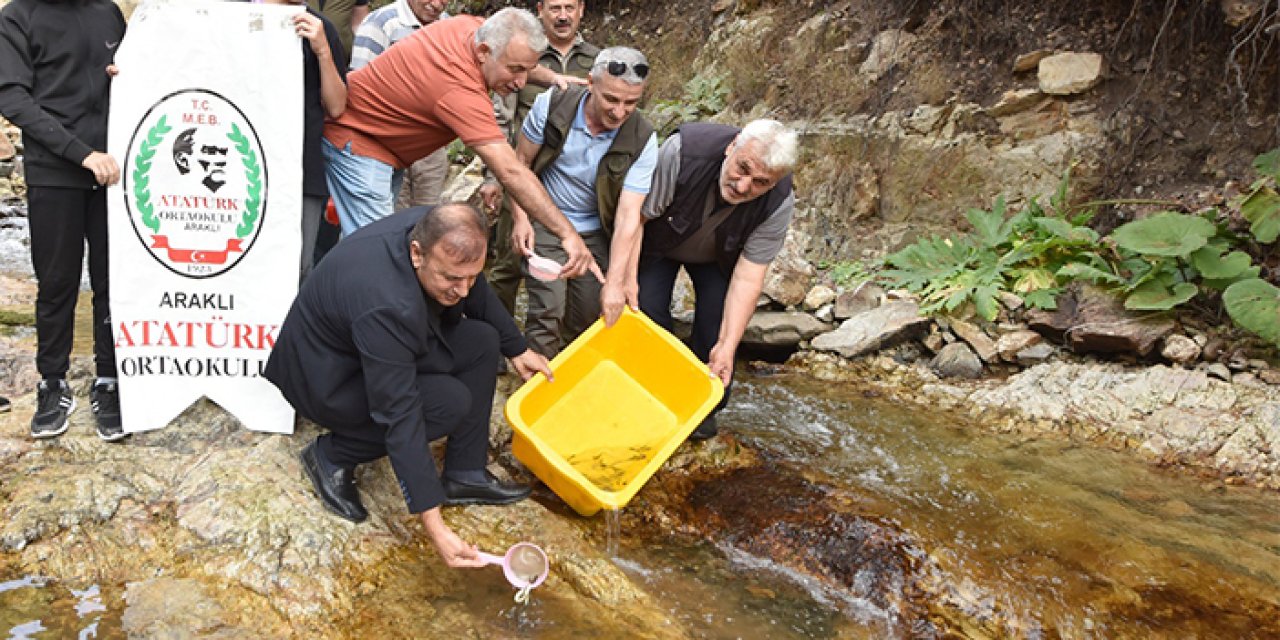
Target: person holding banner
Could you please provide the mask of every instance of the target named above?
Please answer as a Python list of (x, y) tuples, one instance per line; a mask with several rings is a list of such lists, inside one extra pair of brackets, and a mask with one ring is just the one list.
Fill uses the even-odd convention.
[(568, 79), (536, 63), (547, 41), (539, 21), (526, 10), (507, 7), (485, 20), (472, 16), (456, 16), (426, 25), (349, 75), (348, 107), (341, 117), (327, 121), (324, 146), (328, 183), (346, 236), (365, 225), (390, 215), (403, 168), (458, 138), (475, 150), (499, 181), (521, 206), (559, 238), (569, 259), (564, 270), (566, 278), (599, 271), (584, 241), (553, 203), (533, 172), (519, 161), (496, 122), (489, 90), (503, 96), (519, 90), (529, 78), (543, 85), (567, 86)]
[[(410, 511), (419, 515), (438, 552), (450, 567), (480, 566), (475, 548), (461, 540), (441, 519), (441, 505), (506, 504), (528, 497), (529, 486), (502, 482), (486, 470), (490, 413), (496, 384), (493, 363), (503, 354), (526, 380), (538, 371), (551, 378), (548, 360), (529, 349), (514, 322), (481, 276), (487, 245), (487, 221), (479, 211), (465, 203), (451, 203), (433, 209), (411, 208), (367, 226), (337, 244), (308, 278), (285, 319), (264, 373), (300, 414), (329, 430), (301, 451), (303, 468), (325, 506), (348, 521), (363, 522), (368, 515), (355, 486), (355, 467), (388, 456)], [(429, 442), (446, 436), (443, 476), (437, 475)]]
[(25, 151), (24, 163), (28, 193), (30, 246), (38, 287), (36, 304), (37, 366), (42, 378), (37, 389), (37, 406), (30, 425), (33, 438), (50, 438), (66, 432), (68, 417), (76, 403), (66, 377), (73, 340), (76, 305), (86, 241), (93, 308), (94, 356), (97, 377), (90, 394), (99, 437), (109, 442), (125, 438), (120, 417), (116, 359), (110, 323), (107, 242), (107, 187), (121, 180), (118, 162), (106, 152), (109, 68), (126, 29), (121, 10), (110, 0), (85, 0), (78, 2), (49, 2), (42, 0), (14, 0), (0, 10), (0, 114), (22, 129)]
[[(306, 279), (315, 263), (315, 248), (329, 194), (324, 173), (324, 160), (320, 147), (325, 119), (340, 116), (345, 109), (347, 94), (346, 78), (347, 62), (338, 31), (327, 17), (306, 5), (304, 11), (293, 17), (296, 34), (302, 39), (304, 70), (303, 200), (301, 229), (302, 239), (300, 277)], [(302, 0), (265, 0), (269, 4), (303, 5)]]

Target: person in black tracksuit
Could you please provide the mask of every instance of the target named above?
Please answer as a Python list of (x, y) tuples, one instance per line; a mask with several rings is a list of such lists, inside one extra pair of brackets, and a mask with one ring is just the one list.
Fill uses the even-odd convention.
[(91, 395), (99, 436), (108, 441), (125, 437), (120, 422), (115, 359), (109, 311), (106, 187), (120, 180), (120, 167), (106, 150), (110, 76), (108, 68), (126, 29), (122, 11), (110, 0), (14, 0), (0, 11), (0, 114), (22, 129), (32, 261), (38, 282), (36, 307), (37, 367), (42, 377), (30, 432), (38, 439), (62, 434), (76, 402), (65, 380), (73, 337), (74, 316), (86, 240), (89, 247), (89, 273), (93, 291), (94, 351), (97, 377)]

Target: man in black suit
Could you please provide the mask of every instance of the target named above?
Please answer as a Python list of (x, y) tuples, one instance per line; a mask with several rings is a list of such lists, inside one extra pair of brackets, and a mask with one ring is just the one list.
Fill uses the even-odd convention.
[[(469, 205), (457, 202), (432, 209), (411, 208), (363, 228), (336, 246), (305, 282), (284, 323), (265, 372), (299, 413), (330, 430), (302, 451), (303, 466), (325, 506), (346, 519), (361, 523), (367, 516), (354, 483), (354, 467), (388, 455), (411, 513), (419, 513), (437, 550), (449, 566), (481, 566), (475, 548), (458, 537), (441, 519), (440, 505), (511, 503), (530, 494), (526, 485), (502, 483), (487, 471), (488, 427), (496, 380), (493, 364), (501, 352), (525, 379), (540, 371), (550, 377), (547, 360), (529, 349), (513, 320), (480, 275), (486, 254), (487, 224), (481, 213)], [(447, 436), (443, 477), (437, 475), (429, 441)]]

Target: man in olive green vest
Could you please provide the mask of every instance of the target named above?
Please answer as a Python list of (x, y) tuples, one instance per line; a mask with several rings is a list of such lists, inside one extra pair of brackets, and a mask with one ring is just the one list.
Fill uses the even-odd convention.
[[(585, 0), (545, 0), (537, 4), (537, 12), (549, 44), (540, 57), (539, 64), (563, 75), (586, 78), (600, 49), (584, 41), (578, 30), (585, 9)], [(510, 313), (514, 313), (515, 301), (522, 276), (521, 256), (512, 251), (509, 241), (512, 224), (509, 199), (502, 202), (493, 240), (490, 244), (493, 257), (488, 266), (487, 281)], [(495, 95), (495, 110), (499, 126), (506, 131), (512, 146), (516, 146), (520, 127), (538, 95), (547, 88), (529, 82), (519, 92), (503, 98)], [(482, 198), (487, 206), (496, 207), (502, 197), (502, 187), (490, 176), (481, 188)]]
[[(531, 348), (549, 359), (599, 317), (603, 299), (621, 299), (638, 308), (637, 291), (624, 291), (625, 283), (634, 282), (632, 254), (638, 247), (635, 225), (629, 225), (633, 235), (611, 238), (614, 219), (638, 220), (657, 161), (657, 139), (652, 127), (636, 110), (650, 72), (645, 56), (633, 48), (617, 47), (602, 50), (593, 61), (586, 88), (578, 85), (546, 91), (536, 98), (521, 128), (515, 154), (538, 175), (552, 200), (573, 225), (608, 278), (597, 272), (566, 280), (543, 281), (529, 277), (524, 281), (529, 298), (524, 331)], [(566, 258), (558, 238), (539, 223), (531, 223), (521, 207), (513, 204), (511, 246), (522, 256), (533, 253), (562, 262)]]

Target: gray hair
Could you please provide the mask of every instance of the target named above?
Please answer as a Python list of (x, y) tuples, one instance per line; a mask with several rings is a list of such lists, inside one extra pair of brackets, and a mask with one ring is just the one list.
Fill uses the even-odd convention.
[(518, 34), (525, 35), (528, 46), (534, 51), (540, 53), (547, 48), (548, 42), (541, 24), (533, 14), (526, 10), (513, 7), (508, 7), (500, 10), (485, 20), (476, 32), (475, 39), (477, 44), (485, 44), (495, 56), (501, 56), (512, 39)]
[(442, 244), (445, 254), (460, 260), (468, 262), (483, 258), (487, 250), (488, 225), (483, 215), (473, 206), (465, 202), (455, 202), (439, 205), (427, 211), (410, 232), (410, 239), (417, 242), (424, 254), (429, 254), (437, 244)]
[(646, 57), (638, 50), (628, 47), (609, 47), (600, 51), (596, 57), (590, 72), (591, 80), (600, 81), (604, 76), (610, 62), (620, 62), (626, 65), (626, 71), (618, 77), (629, 84), (636, 85), (644, 83), (646, 79), (635, 72), (635, 64), (649, 66)]
[(743, 127), (736, 139), (735, 143), (740, 145), (750, 141), (757, 142), (761, 162), (772, 171), (789, 171), (795, 168), (798, 155), (798, 134), (778, 121), (770, 119), (759, 119), (750, 122)]

